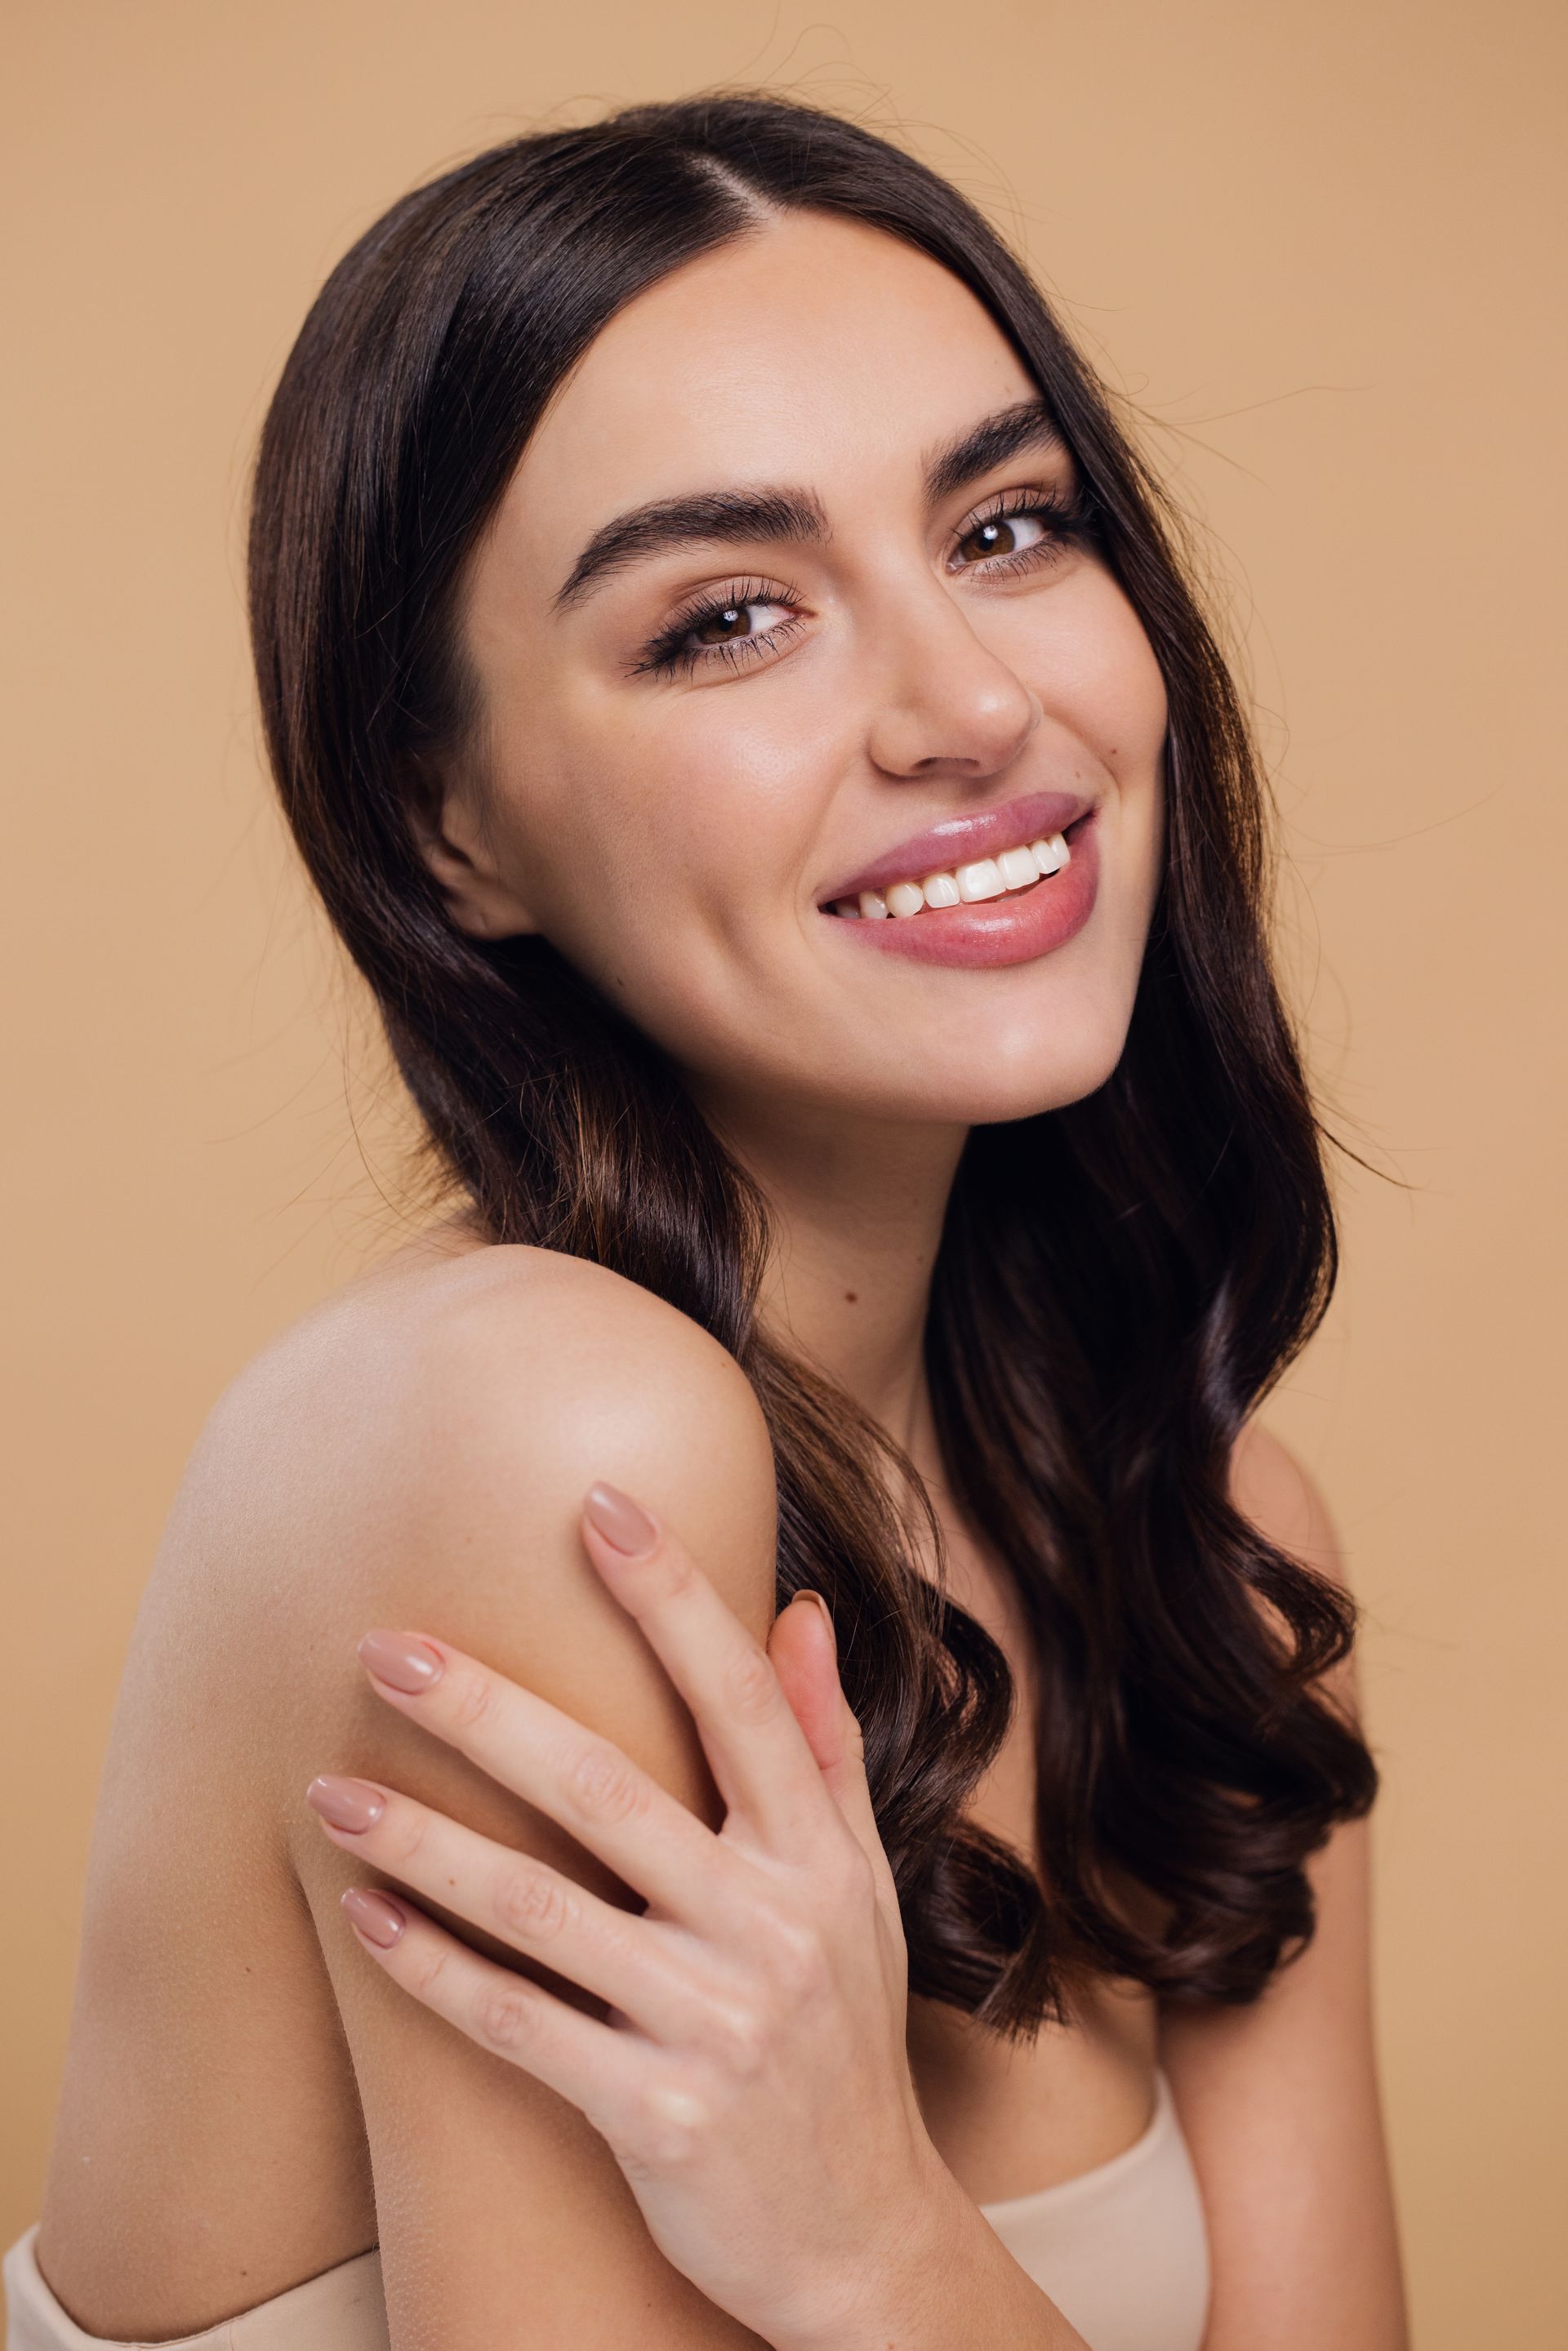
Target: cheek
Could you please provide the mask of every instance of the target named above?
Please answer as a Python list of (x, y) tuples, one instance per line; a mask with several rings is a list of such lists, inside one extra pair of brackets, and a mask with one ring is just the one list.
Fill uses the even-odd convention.
[(1115, 832), (1114, 865), (1122, 924), (1142, 940), (1158, 888), (1162, 862), (1165, 812), (1165, 750), (1168, 724), (1168, 701), (1158, 661), (1133, 607), (1110, 576), (1097, 569), (1090, 575), (1073, 629), (1057, 649), (1058, 662), (1051, 681), (1051, 704), (1113, 784), (1106, 814)]
[(518, 893), (539, 925), (565, 954), (656, 1031), (666, 1027), (672, 995), (693, 1006), (723, 1004), (749, 960), (777, 952), (781, 886), (802, 868), (821, 811), (811, 780), (832, 774), (832, 751), (784, 723), (777, 697), (699, 691), (660, 698), (643, 713), (590, 695), (530, 711), (527, 757), (510, 761), (505, 791)]
[(1108, 573), (1096, 567), (1088, 571), (1068, 630), (1054, 650), (1051, 701), (1068, 719), (1073, 731), (1113, 778), (1123, 796), (1148, 793), (1156, 799), (1169, 711), (1164, 681), (1154, 650), (1130, 602)]
[(711, 908), (715, 921), (752, 925), (770, 907), (777, 912), (820, 837), (839, 780), (853, 764), (859, 719), (852, 693), (839, 691), (819, 664), (810, 672), (781, 663), (730, 692), (724, 683), (653, 695), (639, 710), (624, 696), (585, 695), (580, 707), (566, 713), (567, 789), (589, 822), (610, 811), (618, 844), (663, 874), (689, 908)]

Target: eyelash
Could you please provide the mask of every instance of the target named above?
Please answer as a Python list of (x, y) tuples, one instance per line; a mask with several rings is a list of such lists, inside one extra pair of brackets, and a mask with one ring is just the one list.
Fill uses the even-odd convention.
[[(752, 603), (789, 604), (798, 601), (798, 591), (785, 585), (752, 579), (736, 581), (674, 617), (668, 628), (646, 644), (631, 674), (664, 675), (687, 674), (716, 659), (733, 666), (770, 653), (790, 640), (804, 623), (800, 615), (761, 634), (706, 647), (690, 645), (686, 640), (707, 621)], [(962, 568), (984, 570), (987, 577), (1015, 574), (1057, 559), (1068, 546), (1084, 543), (1090, 536), (1089, 502), (1081, 489), (1071, 494), (1022, 491), (999, 493), (967, 520), (957, 535), (960, 542), (986, 525), (1018, 517), (1036, 517), (1048, 525), (1046, 535), (1033, 547)]]

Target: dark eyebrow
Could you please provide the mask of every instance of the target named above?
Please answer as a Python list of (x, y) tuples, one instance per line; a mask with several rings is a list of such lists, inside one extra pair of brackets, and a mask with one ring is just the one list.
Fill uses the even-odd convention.
[(1063, 451), (1061, 433), (1043, 401), (1036, 397), (998, 411), (927, 456), (925, 467), (925, 490), (929, 503), (936, 505), (980, 476), (1026, 451)]
[[(832, 537), (825, 511), (816, 493), (798, 487), (780, 486), (750, 490), (720, 490), (654, 501), (612, 518), (591, 537), (554, 599), (553, 609), (561, 613), (584, 600), (593, 587), (622, 569), (687, 544), (720, 544), (774, 538), (826, 545)], [(982, 475), (1026, 450), (1062, 448), (1061, 435), (1043, 402), (1037, 399), (1016, 403), (989, 416), (927, 456), (923, 474), (927, 502), (936, 504)]]
[(831, 537), (826, 515), (816, 495), (802, 489), (783, 487), (748, 491), (725, 490), (655, 501), (612, 518), (591, 537), (553, 602), (558, 612), (582, 600), (591, 585), (624, 567), (688, 543), (724, 544), (759, 539), (789, 539), (824, 543)]

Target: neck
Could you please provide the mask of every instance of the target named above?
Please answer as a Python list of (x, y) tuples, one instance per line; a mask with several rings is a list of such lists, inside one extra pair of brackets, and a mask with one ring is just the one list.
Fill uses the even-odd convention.
[(759, 1306), (764, 1326), (780, 1343), (829, 1374), (924, 1468), (934, 1449), (924, 1359), (924, 1336), (931, 1284), (946, 1206), (967, 1130), (964, 1127), (810, 1118), (793, 1105), (705, 1106), (725, 1141), (758, 1183), (768, 1206), (773, 1239)]

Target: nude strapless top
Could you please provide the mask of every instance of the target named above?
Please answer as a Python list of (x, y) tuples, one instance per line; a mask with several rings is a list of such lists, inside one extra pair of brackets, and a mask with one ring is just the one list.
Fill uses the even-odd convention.
[[(1159, 2074), (1155, 2116), (1142, 2137), (1127, 2151), (1091, 2171), (1036, 2193), (979, 2208), (1020, 2265), (1049, 2294), (1094, 2351), (1200, 2351), (1207, 2312), (1209, 2276), (1207, 2238), (1196, 2179), (1166, 2077)], [(211, 2328), (177, 2338), (162, 2338), (159, 2351), (391, 2351), (378, 2251), (375, 2247)], [(41, 2276), (34, 2253), (37, 2223), (5, 2255), (4, 2274), (8, 2304), (7, 2351), (146, 2351), (85, 2332), (72, 2321)]]

